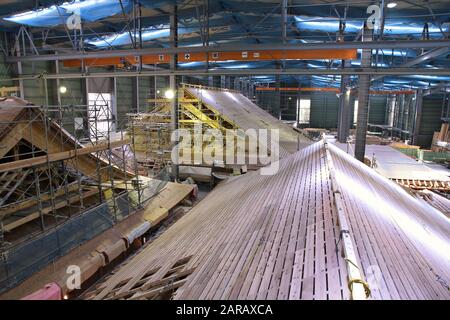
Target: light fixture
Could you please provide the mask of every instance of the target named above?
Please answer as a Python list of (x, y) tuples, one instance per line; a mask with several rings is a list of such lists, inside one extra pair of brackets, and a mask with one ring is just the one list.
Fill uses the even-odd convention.
[(388, 9), (389, 8), (393, 8), (397, 6), (397, 3), (395, 2), (391, 2), (387, 4)]
[(173, 90), (169, 89), (167, 90), (166, 90), (164, 94), (167, 99), (173, 99), (175, 95), (175, 92)]
[(156, 93), (159, 94), (160, 94), (160, 90), (157, 90)]
[(59, 89), (60, 93), (62, 93), (63, 94), (67, 92), (67, 87), (63, 86), (60, 86)]

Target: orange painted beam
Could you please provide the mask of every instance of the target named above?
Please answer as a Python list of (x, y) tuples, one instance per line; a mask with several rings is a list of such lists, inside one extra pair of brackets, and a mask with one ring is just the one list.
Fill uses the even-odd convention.
[[(117, 57), (113, 57), (109, 58), (88, 58), (84, 59), (84, 62), (85, 66), (106, 66), (124, 64), (121, 62), (121, 58)], [(73, 59), (75, 60), (64, 60), (63, 62), (63, 66), (66, 67), (80, 67), (81, 65), (81, 60)]]
[[(84, 59), (85, 66), (101, 66), (122, 65), (126, 62), (133, 64), (137, 63), (139, 61), (137, 57), (131, 56), (121, 57), (99, 58), (88, 58)], [(142, 63), (147, 64), (170, 63), (170, 55), (147, 55), (142, 57)], [(77, 59), (73, 59), (71, 60), (63, 60), (63, 67), (81, 67), (81, 60)]]
[[(178, 54), (178, 62), (205, 62), (208, 56), (208, 61), (215, 61), (219, 62), (228, 61), (257, 61), (280, 60), (297, 60), (320, 59), (339, 59), (352, 60), (357, 58), (357, 49), (341, 49), (337, 50), (297, 50), (299, 51), (287, 50), (244, 51), (226, 52), (213, 52), (207, 53), (190, 53)], [(125, 61), (132, 64), (138, 62), (138, 57), (130, 56), (124, 57), (102, 58), (85, 58), (84, 62), (86, 66), (99, 66), (122, 65)], [(171, 55), (165, 54), (156, 54), (152, 55), (144, 55), (141, 57), (143, 64), (150, 64), (169, 63)], [(64, 67), (81, 67), (81, 60), (75, 59), (73, 60), (63, 60)]]
[[(285, 51), (281, 50), (251, 51), (221, 52), (212, 52), (208, 54), (209, 61), (228, 61), (232, 60), (239, 61), (259, 61), (291, 59), (294, 60), (323, 59), (339, 59), (352, 60), (357, 58), (357, 49), (341, 49), (339, 50), (298, 50), (300, 51), (288, 50)], [(185, 54), (181, 54), (177, 57), (179, 62), (197, 62), (206, 60), (206, 53), (187, 53)]]

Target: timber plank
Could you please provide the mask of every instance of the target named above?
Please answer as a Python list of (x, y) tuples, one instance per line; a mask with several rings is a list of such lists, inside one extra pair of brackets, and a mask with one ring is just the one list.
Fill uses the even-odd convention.
[[(272, 176), (263, 176), (257, 171), (229, 179), (221, 183), (204, 199), (108, 280), (105, 288), (112, 289), (120, 280), (127, 279), (128, 287), (121, 287), (123, 297), (142, 298), (141, 292), (129, 286), (153, 282), (152, 278), (144, 277), (146, 270), (161, 268), (169, 271), (174, 262), (185, 257), (192, 256), (184, 268), (194, 270), (176, 290), (174, 299), (350, 299), (346, 263), (341, 255), (342, 248), (336, 207), (323, 143), (319, 142), (281, 160), (279, 173)], [(357, 261), (370, 286), (375, 286), (378, 280), (382, 284), (373, 291), (371, 299), (445, 298), (449, 296), (427, 268), (432, 267), (435, 273), (446, 276), (443, 264), (439, 262), (436, 256), (424, 253), (423, 248), (427, 248), (427, 243), (418, 243), (402, 226), (393, 212), (386, 213), (369, 206), (365, 198), (369, 196), (376, 202), (400, 203), (395, 210), (403, 210), (405, 215), (411, 212), (419, 216), (418, 210), (406, 205), (411, 197), (387, 186), (373, 178), (366, 168), (354, 162), (349, 156), (338, 154), (332, 150), (334, 172), (340, 188), (344, 212), (348, 220), (350, 232), (356, 245)], [(381, 271), (381, 279), (375, 279), (371, 266), (378, 266)], [(156, 298), (158, 293), (152, 291), (145, 298)], [(445, 237), (445, 231), (436, 227), (436, 232)], [(356, 183), (367, 187), (355, 188)]]

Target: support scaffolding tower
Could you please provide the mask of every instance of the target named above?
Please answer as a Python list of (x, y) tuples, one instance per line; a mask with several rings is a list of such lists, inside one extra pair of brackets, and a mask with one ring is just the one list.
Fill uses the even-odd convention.
[(34, 106), (22, 99), (10, 97), (0, 101), (0, 253), (0, 292), (16, 285), (38, 270), (90, 239), (110, 228), (144, 205), (163, 185), (147, 186), (138, 178), (136, 160), (130, 146), (131, 142), (123, 131), (115, 133), (112, 129), (113, 122), (107, 103), (91, 103), (87, 105), (52, 105)]

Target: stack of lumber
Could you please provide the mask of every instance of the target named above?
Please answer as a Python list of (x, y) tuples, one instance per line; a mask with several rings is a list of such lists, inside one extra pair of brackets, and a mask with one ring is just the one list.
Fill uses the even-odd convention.
[(424, 200), (437, 209), (443, 213), (449, 218), (450, 218), (450, 200), (439, 194), (425, 189), (426, 190), (423, 190), (417, 191), (413, 193), (414, 195), (415, 196)]
[(322, 135), (328, 132), (328, 130), (327, 129), (319, 128), (305, 128), (300, 130), (307, 136), (313, 140), (317, 141), (321, 139)]
[[(150, 299), (165, 298), (186, 299), (348, 299), (352, 296), (349, 288), (347, 268), (350, 263), (359, 266), (371, 291), (371, 299), (449, 299), (450, 223), (439, 211), (407, 193), (403, 189), (332, 145), (326, 151), (323, 142), (319, 142), (281, 160), (278, 174), (264, 177), (257, 171), (225, 180), (192, 210), (86, 297), (90, 299)], [(356, 260), (349, 262), (343, 259), (344, 244), (340, 240), (342, 215), (346, 216), (349, 226), (348, 234), (355, 245)], [(340, 189), (342, 201), (338, 215), (335, 197), (336, 188)], [(330, 169), (330, 159), (335, 167)], [(331, 169), (335, 178), (330, 178)]]
[(366, 144), (387, 145), (391, 142), (391, 140), (387, 139), (384, 138), (379, 136), (368, 134), (366, 137)]
[(20, 90), (19, 87), (15, 86), (11, 86), (13, 87), (1, 87), (0, 90), (0, 97), (5, 97), (3, 96), (11, 95), (11, 93), (16, 93)]
[(390, 147), (398, 149), (420, 149), (420, 146), (413, 145), (409, 145), (405, 143), (399, 142), (393, 142), (389, 144)]
[(445, 145), (450, 142), (450, 138), (449, 123), (442, 123), (440, 131), (436, 132), (434, 132), (431, 149), (434, 152), (444, 152), (448, 150), (449, 149)]

